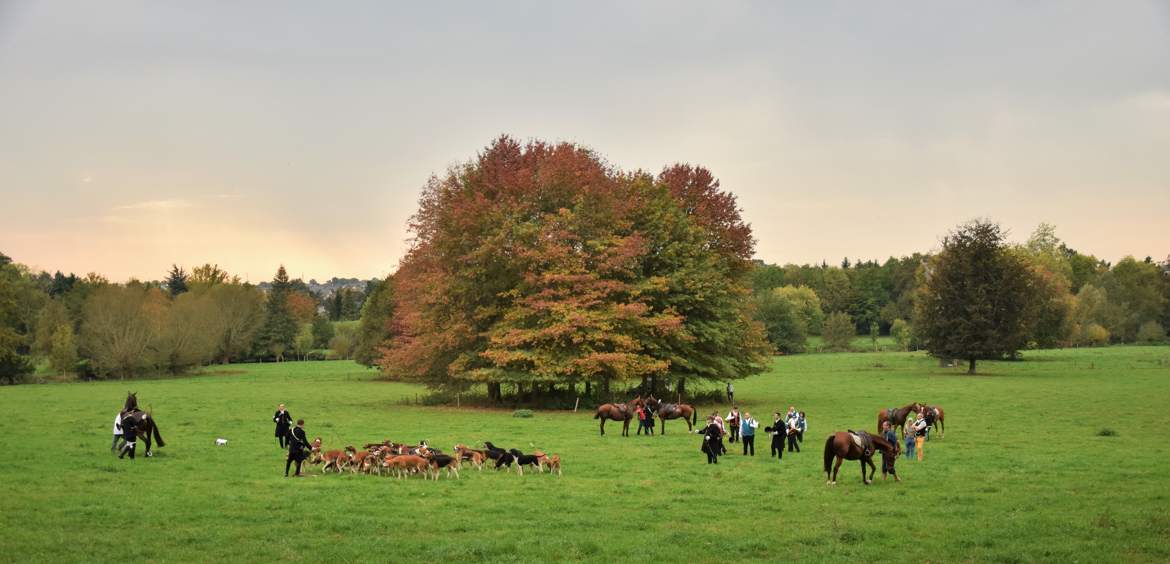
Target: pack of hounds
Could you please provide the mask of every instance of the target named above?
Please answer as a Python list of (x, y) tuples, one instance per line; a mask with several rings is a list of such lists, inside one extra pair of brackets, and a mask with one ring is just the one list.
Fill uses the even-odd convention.
[(502, 469), (509, 472), (514, 468), (519, 476), (523, 476), (525, 467), (540, 473), (546, 470), (561, 476), (561, 460), (558, 454), (547, 455), (538, 449), (527, 455), (517, 449), (502, 449), (486, 441), (481, 449), (473, 449), (461, 444), (454, 445), (452, 455), (429, 446), (424, 440), (415, 446), (387, 440), (381, 443), (367, 443), (361, 451), (351, 445), (341, 450), (322, 450), (322, 439), (318, 436), (310, 444), (309, 465), (320, 464), (322, 472), (345, 472), (393, 476), (402, 479), (416, 474), (425, 478), (438, 480), (441, 473), (446, 472), (448, 478), (459, 478), (459, 472), (465, 462), (481, 471), (485, 465), (492, 464), (497, 471)]

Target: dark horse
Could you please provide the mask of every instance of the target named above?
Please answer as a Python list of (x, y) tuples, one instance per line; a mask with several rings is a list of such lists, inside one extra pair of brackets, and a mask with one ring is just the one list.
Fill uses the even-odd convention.
[(879, 410), (877, 418), (877, 428), (881, 430), (883, 421), (889, 421), (891, 426), (904, 435), (904, 427), (907, 417), (910, 412), (917, 412), (921, 413), (924, 409), (923, 403), (915, 402), (899, 408), (893, 409), (883, 409)]
[(682, 419), (687, 423), (689, 432), (693, 430), (694, 426), (697, 422), (697, 411), (693, 406), (686, 404), (664, 403), (660, 400), (650, 396), (646, 401), (646, 406), (658, 415), (661, 421), (661, 434), (665, 434), (665, 421), (668, 419)]
[(145, 456), (152, 457), (152, 437), (159, 447), (165, 446), (154, 419), (149, 412), (139, 409), (135, 392), (128, 395), (121, 414), (122, 424), (124, 428), (128, 426), (136, 429), (136, 435), (145, 442)]
[(604, 428), (606, 420), (610, 419), (623, 422), (623, 427), (622, 436), (628, 436), (628, 428), (631, 420), (634, 416), (638, 406), (643, 405), (643, 401), (639, 395), (638, 397), (624, 404), (613, 404), (609, 403), (599, 406), (595, 412), (594, 419), (600, 419), (600, 434), (604, 436)]
[[(837, 432), (828, 436), (825, 444), (824, 455), (824, 469), (829, 485), (835, 485), (838, 471), (844, 460), (860, 460), (863, 483), (869, 485), (872, 481), (876, 468), (872, 460), (872, 453), (867, 456), (859, 442), (864, 440), (859, 436), (849, 432)], [(868, 437), (874, 449), (881, 451), (884, 461), (892, 467), (899, 454), (899, 448), (897, 444), (892, 444), (880, 436), (870, 434)], [(866, 475), (866, 468), (867, 464), (871, 469), (868, 479)], [(831, 465), (836, 457), (836, 465)]]
[(937, 426), (938, 430), (939, 439), (944, 438), (944, 423), (945, 415), (943, 409), (937, 405), (931, 406), (927, 406), (923, 404), (925, 411), (923, 415), (928, 425), (932, 427)]

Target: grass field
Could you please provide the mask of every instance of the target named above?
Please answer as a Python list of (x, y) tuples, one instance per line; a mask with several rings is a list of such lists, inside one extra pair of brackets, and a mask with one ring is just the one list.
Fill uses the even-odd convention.
[[(1165, 561), (1170, 559), (1170, 440), (1170, 347), (1117, 347), (1028, 353), (1024, 362), (982, 363), (979, 377), (943, 369), (923, 354), (889, 353), (799, 355), (776, 359), (770, 372), (737, 384), (737, 400), (763, 422), (791, 403), (808, 412), (810, 426), (803, 453), (787, 455), (781, 465), (768, 457), (767, 439), (761, 436), (756, 458), (728, 455), (719, 466), (706, 466), (697, 438), (679, 421), (669, 421), (666, 436), (622, 438), (612, 424), (601, 438), (589, 413), (539, 412), (532, 418), (513, 418), (510, 410), (453, 409), (401, 405), (419, 389), (375, 380), (376, 374), (344, 361), (239, 366), (184, 379), (0, 387), (0, 430), (8, 445), (0, 472), (0, 560), (16, 562), (145, 560), (156, 561), (234, 561), (569, 560), (720, 562), (742, 559), (977, 561)], [(283, 479), (283, 456), (272, 436), (271, 413), (280, 400), (330, 447), (390, 438), (448, 447), (456, 441), (542, 449), (563, 455), (564, 477), (465, 472), (463, 479), (434, 482), (347, 475)], [(823, 438), (829, 431), (874, 426), (877, 409), (918, 399), (942, 405), (948, 413), (947, 437), (927, 443), (924, 463), (898, 461), (903, 482), (862, 486), (856, 463), (843, 465), (838, 486), (828, 487), (821, 471)], [(118, 460), (108, 452), (112, 419), (129, 389), (152, 408), (167, 443), (153, 459)], [(227, 448), (212, 445), (216, 436), (231, 439)], [(1117, 436), (1096, 436), (1106, 426)]]

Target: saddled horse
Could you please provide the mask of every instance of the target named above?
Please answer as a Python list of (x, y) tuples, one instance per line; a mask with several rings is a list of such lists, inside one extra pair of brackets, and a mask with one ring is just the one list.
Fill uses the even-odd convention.
[(898, 408), (883, 409), (879, 410), (877, 418), (877, 428), (882, 430), (882, 423), (887, 421), (900, 433), (904, 433), (904, 426), (909, 413), (914, 412), (920, 413), (924, 410), (924, 406), (919, 402), (914, 402), (905, 406)]
[(939, 439), (944, 439), (944, 424), (945, 414), (942, 408), (936, 405), (932, 406), (927, 406), (923, 403), (924, 411), (923, 415), (928, 425), (932, 427), (937, 426)]
[(661, 422), (661, 434), (665, 434), (665, 421), (668, 419), (682, 419), (687, 423), (689, 431), (693, 431), (695, 423), (697, 425), (697, 410), (692, 406), (688, 404), (674, 403), (665, 403), (651, 396), (646, 401), (646, 406), (657, 414)]
[(594, 419), (600, 419), (600, 435), (605, 436), (604, 428), (606, 420), (610, 419), (623, 422), (623, 427), (622, 436), (628, 436), (628, 428), (631, 420), (635, 415), (636, 411), (639, 406), (644, 405), (643, 399), (639, 396), (634, 399), (623, 404), (615, 404), (607, 403), (598, 407), (594, 415)]
[[(835, 485), (839, 468), (844, 460), (860, 460), (863, 483), (869, 486), (877, 469), (872, 460), (872, 453), (866, 454), (864, 444), (865, 436), (851, 432), (837, 432), (827, 437), (824, 452), (824, 469), (829, 485)], [(896, 461), (899, 454), (899, 446), (886, 440), (878, 435), (866, 434), (873, 448), (882, 453), (883, 460), (892, 467)], [(867, 464), (871, 469), (868, 479), (866, 475), (866, 468)], [(836, 458), (836, 465), (831, 465)]]
[(128, 426), (135, 429), (137, 437), (142, 439), (145, 443), (145, 456), (152, 457), (152, 437), (157, 446), (161, 447), (165, 445), (154, 419), (149, 412), (141, 410), (138, 406), (136, 392), (128, 394), (121, 416), (122, 424), (124, 428)]

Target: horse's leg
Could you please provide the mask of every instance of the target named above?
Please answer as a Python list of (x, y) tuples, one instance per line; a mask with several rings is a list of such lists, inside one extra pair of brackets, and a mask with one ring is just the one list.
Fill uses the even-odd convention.
[(863, 456), (860, 458), (861, 476), (863, 480), (863, 484), (869, 485), (869, 481), (866, 477), (866, 469), (867, 459)]
[(830, 481), (830, 485), (835, 485), (839, 469), (844, 460), (844, 457), (838, 455), (834, 457), (837, 458), (836, 459), (832, 474), (832, 477)]
[(604, 436), (604, 427), (606, 419), (606, 418), (603, 414), (600, 420), (600, 432), (601, 436)]

